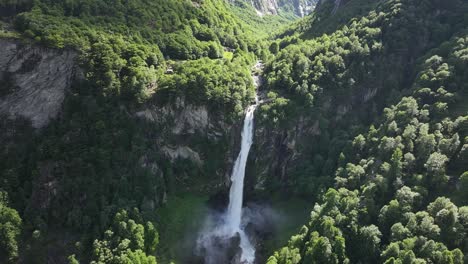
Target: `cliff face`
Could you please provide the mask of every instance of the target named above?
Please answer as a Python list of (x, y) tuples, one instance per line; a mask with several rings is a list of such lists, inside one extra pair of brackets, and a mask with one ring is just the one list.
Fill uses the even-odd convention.
[[(239, 145), (241, 120), (228, 120), (220, 113), (213, 112), (205, 105), (196, 105), (188, 103), (183, 96), (164, 103), (154, 101), (148, 102), (137, 109), (131, 111), (122, 105), (123, 112), (136, 120), (143, 131), (148, 126), (155, 129), (148, 129), (147, 140), (151, 142), (151, 146), (143, 151), (136, 167), (148, 168), (152, 177), (163, 182), (175, 177), (180, 189), (205, 191), (211, 193), (226, 189), (229, 184), (229, 174)], [(67, 120), (53, 120), (58, 116), (65, 113), (63, 105), (66, 97), (70, 95), (69, 91), (72, 83), (83, 75), (77, 64), (78, 53), (70, 50), (57, 50), (30, 44), (24, 44), (16, 40), (0, 39), (0, 112), (0, 118), (27, 120), (36, 129), (68, 122)], [(55, 172), (63, 172), (68, 165), (68, 161), (52, 158), (37, 164), (39, 177), (32, 179), (35, 183), (32, 192), (34, 202), (29, 207), (35, 210), (49, 210), (52, 206), (51, 201), (62, 194), (65, 179)], [(17, 141), (13, 140), (23, 127), (10, 127), (1, 135), (0, 142), (6, 142), (6, 152), (21, 144), (21, 140)], [(158, 195), (145, 197), (142, 207), (154, 209), (156, 205), (165, 202), (167, 186), (154, 192)], [(63, 136), (64, 140), (68, 140), (73, 134)], [(74, 133), (68, 130), (64, 133)]]
[(330, 122), (328, 128), (323, 128), (320, 120), (307, 112), (301, 113), (291, 119), (287, 126), (277, 127), (272, 127), (259, 121), (256, 126), (255, 133), (255, 137), (250, 164), (253, 164), (252, 169), (248, 175), (248, 184), (250, 191), (257, 190), (265, 190), (273, 187), (272, 182), (280, 183), (282, 190), (287, 190), (289, 185), (293, 179), (295, 173), (302, 168), (304, 164), (310, 163), (310, 153), (318, 152), (321, 149), (328, 147), (327, 138), (324, 134), (329, 134), (328, 129), (338, 126), (344, 120), (350, 118), (354, 120), (363, 113), (369, 112), (376, 107), (375, 98), (379, 91), (377, 87), (363, 87), (357, 91), (346, 103), (332, 95), (328, 95), (327, 103), (325, 103), (320, 111), (334, 117)]
[[(317, 3), (320, 0), (293, 0), (292, 3), (293, 5), (295, 14), (301, 17), (303, 17), (309, 14), (313, 11), (315, 10)], [(282, 1), (285, 2), (283, 5), (287, 5), (288, 2), (292, 2), (291, 1)]]
[(313, 11), (314, 11), (317, 5), (318, 1), (319, 0), (311, 0), (307, 1), (303, 1), (305, 2), (300, 1), (302, 4), (299, 5), (300, 9), (299, 8), (301, 16), (301, 17), (305, 17), (304, 16), (309, 14)]
[(260, 15), (270, 14), (271, 15), (277, 15), (278, 13), (279, 5), (278, 7), (278, 2), (275, 0), (252, 0), (251, 2), (253, 6), (257, 11)]
[(24, 44), (14, 40), (0, 39), (0, 77), (0, 113), (11, 118), (21, 117), (30, 120), (33, 127), (40, 128), (48, 124), (51, 119), (55, 118), (58, 114), (65, 96), (65, 92), (70, 86), (71, 82), (74, 77), (76, 68), (75, 60), (77, 56), (75, 52), (63, 50), (57, 50)]
[(300, 17), (304, 17), (314, 10), (318, 0), (230, 0), (231, 3), (234, 3), (236, 1), (245, 1), (250, 3), (256, 10), (259, 16), (268, 15), (277, 15), (282, 12), (291, 12), (295, 14)]
[[(149, 103), (139, 111), (135, 113), (136, 117), (143, 120), (162, 132), (153, 139), (163, 158), (173, 164), (182, 162), (191, 164), (209, 176), (204, 186), (200, 186), (201, 188), (214, 190), (229, 185), (229, 176), (235, 153), (238, 148), (238, 142), (240, 138), (240, 121), (232, 124), (232, 121), (226, 120), (224, 116), (209, 110), (207, 106), (190, 104), (184, 97), (177, 97), (174, 102), (158, 103)], [(181, 175), (186, 178), (190, 175)]]

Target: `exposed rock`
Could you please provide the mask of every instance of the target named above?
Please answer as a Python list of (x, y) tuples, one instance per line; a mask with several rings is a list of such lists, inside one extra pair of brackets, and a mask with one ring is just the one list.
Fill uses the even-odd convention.
[[(262, 124), (257, 124), (255, 134), (255, 138), (252, 156), (252, 163), (255, 164), (255, 169), (251, 175), (247, 175), (251, 183), (252, 188), (258, 190), (265, 189), (268, 179), (274, 177), (282, 182), (288, 181), (288, 174), (294, 170), (296, 166), (302, 163), (307, 152), (311, 152), (316, 146), (307, 143), (321, 135), (323, 132), (318, 119), (306, 114), (294, 116), (294, 120), (288, 127), (276, 128), (266, 127)], [(330, 97), (324, 101), (321, 111), (328, 114), (332, 117), (331, 122), (339, 122), (339, 119), (348, 118), (351, 113), (368, 112), (374, 105), (374, 101), (381, 88), (377, 86), (360, 87), (353, 96), (347, 100), (328, 95)], [(310, 149), (305, 149), (306, 144), (310, 146)]]
[(162, 173), (160, 169), (159, 168), (158, 164), (153, 161), (150, 160), (148, 156), (144, 156), (140, 158), (139, 162), (141, 165), (141, 167), (149, 169), (152, 174), (154, 175), (158, 175)]
[(176, 119), (175, 126), (172, 131), (176, 134), (180, 134), (185, 131), (191, 134), (195, 133), (196, 130), (203, 131), (208, 128), (208, 113), (205, 106), (200, 107), (196, 107), (191, 105), (189, 105), (182, 110)]
[(268, 14), (273, 15), (277, 15), (279, 7), (277, 1), (275, 0), (251, 0), (251, 2), (255, 9), (262, 15)]
[(294, 9), (297, 16), (304, 17), (314, 11), (316, 7), (319, 0), (294, 0), (294, 5), (295, 9)]
[(71, 82), (74, 77), (75, 61), (78, 53), (67, 50), (58, 50), (23, 44), (18, 41), (5, 39), (0, 39), (0, 77), (0, 113), (15, 118), (20, 116), (30, 120), (33, 127), (38, 128), (44, 127), (49, 121), (57, 116), (59, 112), (63, 101), (65, 97), (65, 92), (70, 86)]
[(340, 119), (341, 118), (351, 110), (351, 106), (347, 105), (339, 105), (337, 108), (336, 115), (336, 119)]
[(198, 248), (194, 254), (197, 255), (204, 259), (203, 263), (210, 264), (216, 264), (221, 263), (232, 264), (241, 263), (240, 258), (241, 258), (240, 237), (239, 233), (236, 233), (233, 237), (228, 237), (223, 234), (214, 234), (211, 236), (201, 237), (199, 243)]
[(162, 150), (171, 160), (182, 159), (187, 159), (191, 161), (200, 166), (204, 163), (203, 162), (200, 157), (198, 153), (194, 151), (190, 148), (186, 146), (180, 146), (174, 147), (164, 146), (163, 148), (162, 146)]
[[(218, 126), (209, 122), (211, 122), (206, 106), (198, 106), (190, 104), (186, 104), (184, 98), (179, 97), (174, 104), (167, 104), (161, 107), (154, 105), (149, 108), (143, 110), (136, 113), (137, 117), (141, 117), (151, 122), (162, 124), (168, 124), (171, 128), (171, 132), (177, 135), (184, 134), (207, 133), (209, 129)], [(220, 131), (211, 131), (214, 136), (219, 135)], [(222, 122), (218, 124), (224, 126)]]
[[(315, 9), (316, 5), (319, 0), (242, 0), (250, 3), (252, 7), (254, 7), (257, 12), (258, 16), (271, 15), (278, 15), (282, 10), (293, 11), (298, 17), (303, 17), (311, 13)], [(243, 1), (241, 0), (228, 0), (232, 3), (239, 1)]]
[(377, 87), (372, 89), (367, 89), (364, 94), (362, 100), (364, 101), (362, 102), (367, 102), (375, 97), (378, 91)]
[[(190, 103), (183, 97), (179, 97), (169, 102), (149, 102), (139, 111), (135, 113), (136, 116), (150, 123), (161, 131), (155, 138), (155, 149), (173, 163), (183, 160), (189, 160), (199, 167), (205, 172), (212, 176), (212, 182), (206, 184), (212, 190), (219, 190), (228, 186), (230, 182), (230, 172), (239, 144), (237, 141), (240, 139), (240, 119), (236, 122), (227, 119), (221, 113), (210, 111), (206, 105), (198, 105)], [(210, 160), (210, 163), (205, 163), (204, 160)]]
[(317, 2), (316, 9), (319, 10), (320, 10), (323, 5), (328, 2), (333, 2), (333, 8), (331, 12), (332, 15), (334, 15), (342, 5), (345, 1), (339, 0), (320, 0)]

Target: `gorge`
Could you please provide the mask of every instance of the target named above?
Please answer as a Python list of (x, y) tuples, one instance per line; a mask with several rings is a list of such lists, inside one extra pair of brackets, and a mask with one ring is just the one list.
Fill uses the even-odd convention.
[(464, 0), (155, 0), (0, 0), (0, 263), (197, 264), (421, 263), (468, 264), (468, 21), (468, 3)]

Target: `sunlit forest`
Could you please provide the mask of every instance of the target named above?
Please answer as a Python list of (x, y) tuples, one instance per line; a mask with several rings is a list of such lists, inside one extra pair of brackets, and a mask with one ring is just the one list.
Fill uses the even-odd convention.
[(312, 264), (316, 263), (457, 264), (468, 263), (468, 1), (462, 0), (113, 0), (0, 0), (0, 263), (186, 264)]

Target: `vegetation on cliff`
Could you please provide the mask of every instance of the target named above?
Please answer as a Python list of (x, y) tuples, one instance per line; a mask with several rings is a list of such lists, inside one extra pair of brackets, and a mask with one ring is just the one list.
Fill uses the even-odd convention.
[[(281, 140), (255, 139), (282, 145), (293, 129), (298, 136), (292, 144), (294, 158), (281, 177), (272, 172), (260, 185), (259, 196), (267, 197), (284, 193), (316, 204), (305, 224), (286, 246), (277, 250), (266, 261), (270, 264), (325, 263), (466, 263), (468, 255), (468, 54), (468, 5), (462, 0), (389, 0), (385, 1), (355, 0), (343, 1), (343, 6), (335, 6), (335, 1), (322, 1), (318, 11), (272, 35), (293, 19), (294, 15), (258, 17), (250, 6), (242, 1), (233, 6), (223, 0), (129, 0), (0, 0), (1, 36), (19, 38), (35, 45), (58, 49), (73, 49), (79, 52), (80, 76), (68, 91), (60, 116), (41, 131), (34, 131), (24, 119), (0, 118), (0, 247), (0, 261), (42, 263), (51, 258), (59, 262), (80, 263), (152, 263), (168, 261), (180, 257), (175, 250), (181, 235), (180, 226), (196, 218), (192, 207), (200, 207), (215, 188), (222, 188), (218, 173), (231, 146), (227, 135), (198, 131), (180, 135), (168, 128), (165, 123), (155, 124), (135, 117), (155, 105), (198, 106), (232, 130), (255, 95), (249, 67), (259, 58), (265, 61), (264, 79), (265, 103), (258, 108), (256, 124), (259, 128), (282, 136)], [(161, 146), (188, 142), (197, 148), (205, 160), (200, 164), (177, 158), (170, 160)], [(0, 97), (14, 88), (0, 86)], [(162, 108), (159, 118), (174, 108)]]
[[(301, 115), (306, 111), (325, 121), (320, 121), (321, 139), (327, 138), (330, 145), (324, 153), (320, 147), (314, 149), (308, 169), (291, 176), (291, 185), (301, 193), (315, 192), (326, 187), (334, 174), (333, 187), (321, 195), (311, 214), (311, 218), (298, 234), (292, 237), (287, 246), (277, 251), (268, 259), (268, 263), (465, 263), (468, 252), (467, 227), (466, 173), (468, 161), (468, 126), (466, 72), (468, 68), (466, 53), (468, 49), (467, 35), (466, 4), (458, 2), (392, 0), (384, 2), (366, 16), (351, 21), (332, 34), (305, 40), (301, 38), (278, 53), (267, 69), (269, 85), (284, 96), (289, 103), (284, 106)], [(372, 101), (370, 114), (360, 114), (359, 106), (348, 101), (357, 97), (360, 104)], [(346, 104), (351, 108), (344, 113), (327, 110), (326, 103), (338, 105)], [(333, 121), (331, 114), (340, 114), (352, 121)], [(336, 132), (337, 126), (329, 127), (330, 123), (338, 123), (342, 130), (351, 125), (352, 130)], [(266, 120), (270, 119), (269, 106), (265, 106), (263, 115)], [(372, 100), (372, 93), (362, 94), (363, 90), (375, 89), (376, 98)], [(333, 128), (336, 133), (325, 132)], [(367, 129), (362, 124), (370, 123)], [(320, 179), (324, 182), (317, 188)]]
[[(68, 93), (59, 118), (43, 130), (36, 132), (29, 128), (27, 120), (2, 118), (0, 142), (5, 143), (0, 151), (0, 190), (9, 196), (9, 203), (2, 203), (6, 215), (0, 221), (5, 230), (0, 259), (15, 261), (19, 255), (26, 261), (44, 262), (50, 257), (65, 263), (63, 256), (70, 255), (70, 261), (94, 261), (98, 263), (132, 263), (137, 258), (153, 264), (156, 247), (141, 246), (137, 239), (146, 236), (146, 221), (157, 223), (161, 217), (155, 210), (167, 199), (166, 195), (193, 187), (192, 183), (209, 177), (214, 178), (223, 161), (227, 146), (223, 137), (219, 142), (204, 142), (201, 138), (192, 144), (201, 147), (211, 160), (201, 167), (186, 161), (169, 161), (153, 139), (169, 141), (167, 128), (155, 126), (135, 118), (135, 111), (153, 103), (173, 104), (179, 98), (183, 98), (187, 104), (202, 105), (231, 124), (240, 119), (243, 109), (253, 100), (254, 90), (249, 71), (262, 44), (253, 33), (252, 24), (248, 25), (232, 13), (230, 4), (217, 0), (193, 1), (103, 1), (99, 0), (79, 1), (0, 1), (3, 37), (14, 36), (32, 44), (59, 49), (74, 49), (80, 53), (79, 64), (82, 71)], [(120, 211), (134, 212), (136, 207), (140, 213), (130, 215), (125, 224), (113, 223)], [(61, 247), (64, 251), (51, 256), (46, 247)], [(23, 219), (21, 236), (18, 221), (8, 219), (16, 215)], [(129, 231), (120, 230), (119, 225), (135, 225)], [(176, 180), (185, 182), (176, 187)], [(144, 226), (145, 232), (141, 231), (140, 225)]]

